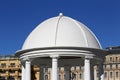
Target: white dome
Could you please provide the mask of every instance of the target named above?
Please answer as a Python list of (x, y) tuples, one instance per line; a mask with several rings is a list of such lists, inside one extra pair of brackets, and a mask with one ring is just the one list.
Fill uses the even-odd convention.
[(46, 20), (37, 26), (30, 34), (24, 43), (23, 48), (22, 46), (22, 50), (29, 49), (37, 48), (52, 47), (77, 47), (94, 48), (101, 49), (101, 46), (99, 42), (93, 33), (84, 25), (82, 23), (75, 20), (69, 17), (68, 17), (61, 15), (60, 16), (54, 17)]

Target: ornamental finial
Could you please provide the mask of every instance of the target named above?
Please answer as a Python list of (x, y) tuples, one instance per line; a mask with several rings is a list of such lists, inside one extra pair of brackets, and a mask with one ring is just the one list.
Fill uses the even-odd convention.
[(63, 13), (59, 13), (59, 16), (63, 16)]

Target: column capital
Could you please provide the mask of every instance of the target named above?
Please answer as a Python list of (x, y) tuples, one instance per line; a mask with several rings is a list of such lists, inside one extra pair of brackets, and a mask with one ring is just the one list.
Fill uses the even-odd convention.
[(57, 58), (57, 59), (61, 56), (57, 55), (50, 55), (50, 58)]
[(91, 55), (87, 55), (86, 54), (85, 59), (93, 59), (93, 56)]
[(25, 58), (24, 58), (20, 61), (24, 61), (22, 62), (26, 61), (30, 61), (31, 63), (32, 59), (28, 57)]
[(30, 60), (26, 60), (25, 67), (26, 71), (26, 75), (25, 73), (27, 80), (31, 80), (31, 64)]

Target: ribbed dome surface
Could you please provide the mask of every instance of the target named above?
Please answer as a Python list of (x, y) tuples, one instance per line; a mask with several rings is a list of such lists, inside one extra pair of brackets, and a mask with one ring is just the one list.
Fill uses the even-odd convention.
[(69, 17), (68, 17), (61, 15), (60, 16), (54, 17), (46, 20), (37, 26), (30, 34), (25, 41), (23, 46), (22, 49), (22, 50), (36, 48), (53, 47), (81, 47), (94, 48), (101, 49), (101, 46), (99, 42), (93, 33), (84, 25), (82, 23), (75, 20)]

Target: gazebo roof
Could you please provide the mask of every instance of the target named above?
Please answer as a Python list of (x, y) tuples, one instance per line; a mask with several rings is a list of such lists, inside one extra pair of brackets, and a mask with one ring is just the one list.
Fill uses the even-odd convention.
[(22, 49), (22, 50), (38, 48), (53, 47), (79, 47), (92, 48), (101, 49), (101, 46), (98, 40), (91, 30), (90, 29), (80, 22), (69, 17), (65, 16), (64, 17), (61, 13), (59, 16), (48, 19), (38, 25), (30, 34), (25, 41), (23, 46)]

